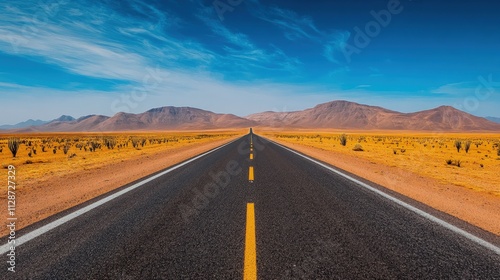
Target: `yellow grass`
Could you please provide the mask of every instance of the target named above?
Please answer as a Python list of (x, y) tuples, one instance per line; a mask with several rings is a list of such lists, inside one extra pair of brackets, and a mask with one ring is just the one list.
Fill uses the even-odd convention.
[[(151, 155), (160, 151), (173, 150), (185, 146), (193, 146), (204, 143), (229, 138), (239, 134), (243, 134), (247, 131), (216, 131), (212, 132), (160, 132), (142, 133), (132, 132), (110, 133), (46, 133), (40, 134), (0, 135), (0, 164), (5, 172), (5, 181), (7, 177), (7, 167), (12, 164), (16, 167), (17, 173), (18, 189), (22, 189), (25, 182), (41, 179), (46, 179), (52, 176), (60, 176), (90, 169), (98, 169), (105, 165), (122, 161), (143, 155)], [(12, 137), (20, 138), (21, 143), (17, 155), (14, 159), (8, 147), (8, 140)], [(106, 146), (106, 141), (117, 142), (113, 149)], [(99, 146), (95, 151), (90, 151), (93, 142)], [(133, 147), (133, 141), (139, 141), (137, 147)], [(64, 146), (69, 147), (68, 152), (64, 153)], [(41, 150), (45, 146), (45, 153)], [(145, 140), (144, 146), (141, 144)], [(31, 153), (31, 157), (27, 154)]]
[[(436, 179), (443, 183), (447, 183), (480, 192), (485, 192), (500, 197), (500, 157), (497, 153), (500, 143), (500, 133), (436, 133), (414, 132), (344, 132), (347, 136), (347, 146), (341, 146), (339, 138), (342, 132), (285, 131), (264, 131), (263, 135), (286, 142), (309, 146), (366, 159), (373, 163), (385, 165), (391, 167), (399, 167), (419, 175)], [(467, 141), (471, 141), (470, 149), (467, 154), (462, 147), (459, 153), (454, 145), (456, 140), (461, 140), (464, 147)], [(353, 151), (355, 144), (361, 145), (363, 151)], [(460, 167), (455, 165), (460, 161)], [(451, 160), (451, 164), (446, 163)]]

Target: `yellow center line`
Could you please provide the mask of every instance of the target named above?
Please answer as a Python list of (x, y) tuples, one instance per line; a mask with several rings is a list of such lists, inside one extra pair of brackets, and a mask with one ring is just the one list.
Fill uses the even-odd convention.
[(252, 161), (253, 157), (253, 153), (250, 153), (250, 158)]
[(254, 203), (247, 203), (246, 229), (245, 245), (244, 268), (244, 275), (243, 280), (257, 280), (256, 249), (256, 243), (255, 222)]
[(249, 169), (249, 181), (253, 182), (254, 180), (254, 170), (253, 166), (250, 166)]

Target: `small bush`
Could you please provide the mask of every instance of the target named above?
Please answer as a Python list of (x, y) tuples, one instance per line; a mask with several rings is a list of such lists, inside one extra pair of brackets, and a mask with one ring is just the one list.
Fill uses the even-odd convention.
[(342, 134), (339, 139), (340, 140), (340, 144), (343, 146), (346, 146), (347, 140), (347, 136), (344, 134)]
[(65, 145), (63, 148), (63, 151), (65, 155), (67, 154), (70, 148), (70, 146), (69, 145)]
[(353, 151), (364, 151), (361, 145), (361, 144), (358, 143), (354, 146)]
[(470, 142), (472, 141), (466, 141), (465, 144), (464, 149), (467, 154), (469, 150), (472, 143)]
[(33, 164), (33, 161), (29, 160), (25, 161), (25, 164)]
[(461, 161), (459, 160), (453, 160), (450, 159), (446, 160), (446, 163), (449, 165), (454, 165), (458, 167), (461, 167)]
[(8, 141), (8, 146), (11, 152), (13, 157), (16, 157), (20, 144), (20, 142), (19, 138), (10, 138)]
[(454, 146), (456, 147), (458, 153), (459, 151), (460, 153), (460, 149), (462, 148), (462, 141), (458, 140), (455, 140)]

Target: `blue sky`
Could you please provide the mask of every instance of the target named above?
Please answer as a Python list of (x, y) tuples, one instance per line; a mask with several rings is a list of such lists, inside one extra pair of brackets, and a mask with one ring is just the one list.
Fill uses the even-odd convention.
[(120, 111), (137, 113), (159, 106), (191, 106), (222, 113), (231, 113), (242, 116), (261, 111), (284, 111), (304, 109), (323, 102), (340, 99), (380, 106), (403, 112), (410, 112), (448, 105), (482, 116), (500, 116), (498, 110), (500, 103), (500, 3), (493, 1), (372, 0), (292, 1), (237, 0), (135, 1), (130, 0), (80, 1), (59, 0), (21, 1), (3, 1), (0, 16), (0, 124), (15, 123), (30, 118), (48, 120), (65, 114), (77, 117), (89, 114), (113, 115)]

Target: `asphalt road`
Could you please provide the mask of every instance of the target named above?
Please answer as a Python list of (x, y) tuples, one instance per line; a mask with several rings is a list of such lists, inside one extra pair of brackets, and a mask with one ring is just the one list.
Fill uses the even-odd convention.
[[(16, 248), (16, 273), (7, 272), (7, 256), (2, 252), (4, 267), (0, 279), (243, 279), (335, 279), (500, 279), (500, 255), (493, 251), (372, 191), (256, 135), (248, 135), (131, 190), (23, 244)], [(411, 200), (386, 191), (391, 195), (470, 232), (498, 248), (499, 238)], [(106, 195), (17, 232), (19, 237), (57, 220), (103, 199)], [(112, 193), (116, 194), (135, 184), (130, 184)], [(1, 244), (7, 243), (4, 237)]]

